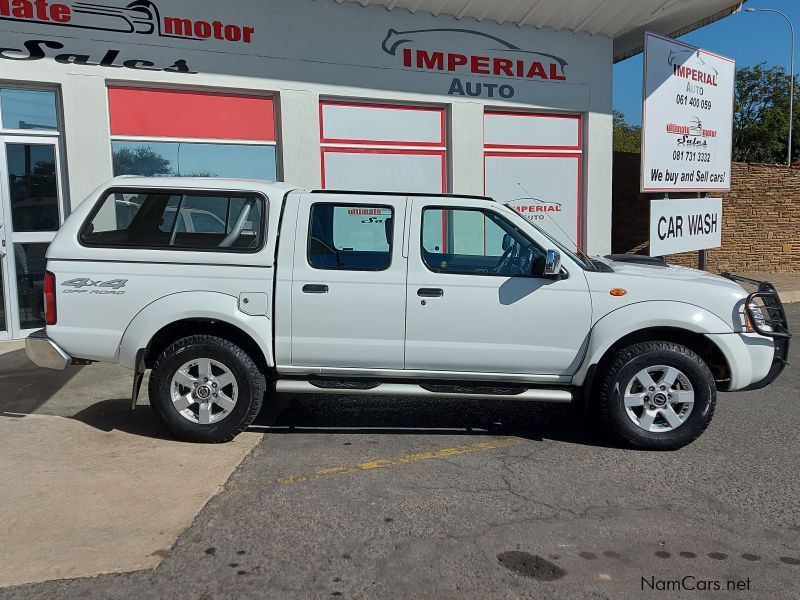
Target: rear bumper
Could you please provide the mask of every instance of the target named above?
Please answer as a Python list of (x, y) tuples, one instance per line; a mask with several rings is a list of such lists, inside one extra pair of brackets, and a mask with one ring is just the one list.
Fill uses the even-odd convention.
[(51, 340), (47, 337), (46, 330), (40, 330), (31, 334), (26, 340), (26, 352), (29, 359), (35, 364), (40, 367), (57, 370), (65, 370), (72, 362), (72, 358)]

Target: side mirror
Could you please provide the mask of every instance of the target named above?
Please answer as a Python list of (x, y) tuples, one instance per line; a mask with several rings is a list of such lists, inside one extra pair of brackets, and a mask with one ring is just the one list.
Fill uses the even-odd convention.
[(544, 276), (556, 276), (560, 274), (561, 268), (561, 254), (556, 250), (548, 250), (546, 254), (545, 261)]

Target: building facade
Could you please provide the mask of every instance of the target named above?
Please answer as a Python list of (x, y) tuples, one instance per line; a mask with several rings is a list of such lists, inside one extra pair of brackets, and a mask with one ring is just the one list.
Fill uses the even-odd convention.
[(394, 10), (331, 0), (194, 1), (180, 0), (0, 0), (0, 238), (3, 242), (0, 338), (20, 337), (42, 325), (41, 285), (46, 249), (63, 219), (99, 184), (118, 174), (240, 177), (282, 180), (310, 188), (361, 189), (488, 195), (514, 203), (519, 211), (559, 238), (593, 253), (610, 252), (612, 145), (611, 98), (612, 41), (609, 37)]

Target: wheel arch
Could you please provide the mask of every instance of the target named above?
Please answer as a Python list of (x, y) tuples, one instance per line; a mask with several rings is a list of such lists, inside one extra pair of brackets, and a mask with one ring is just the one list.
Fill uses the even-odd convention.
[(623, 336), (614, 342), (605, 352), (596, 363), (599, 370), (609, 363), (616, 352), (622, 348), (638, 343), (653, 341), (664, 341), (677, 343), (688, 348), (700, 356), (707, 364), (717, 382), (724, 382), (730, 378), (731, 368), (723, 351), (711, 340), (703, 334), (686, 329), (664, 326), (660, 327), (656, 326), (637, 330)]
[(602, 375), (612, 361), (616, 353), (621, 349), (631, 345), (644, 342), (663, 341), (676, 343), (687, 347), (703, 359), (714, 377), (718, 389), (724, 391), (728, 386), (731, 379), (731, 367), (725, 354), (716, 343), (703, 334), (679, 327), (659, 326), (653, 326), (639, 329), (624, 335), (612, 343), (595, 362), (588, 366), (583, 383), (583, 411), (588, 410), (591, 403), (597, 397), (597, 393), (602, 381)]
[(247, 352), (260, 369), (264, 373), (270, 366), (264, 353), (256, 341), (246, 332), (230, 323), (216, 319), (199, 317), (179, 320), (168, 324), (155, 333), (145, 348), (144, 361), (146, 368), (151, 368), (161, 353), (174, 342), (181, 338), (199, 334), (217, 336), (232, 342)]
[(623, 307), (604, 316), (593, 327), (583, 363), (573, 378), (573, 384), (584, 387), (586, 399), (592, 394), (597, 375), (616, 351), (625, 346), (644, 341), (670, 341), (684, 345), (699, 355), (708, 365), (719, 385), (719, 389), (724, 389), (731, 376), (732, 365), (726, 352), (705, 334), (733, 333), (733, 328), (717, 316), (702, 308), (689, 303), (669, 301), (650, 301), (633, 304)]
[(169, 343), (187, 335), (200, 334), (211, 334), (226, 338), (245, 349), (264, 372), (275, 365), (272, 347), (272, 320), (266, 316), (250, 316), (238, 311), (238, 298), (218, 292), (182, 292), (163, 297), (147, 306), (133, 319), (123, 335), (119, 348), (118, 362), (127, 368), (136, 369), (137, 354), (143, 349), (146, 363), (149, 367), (158, 355)]

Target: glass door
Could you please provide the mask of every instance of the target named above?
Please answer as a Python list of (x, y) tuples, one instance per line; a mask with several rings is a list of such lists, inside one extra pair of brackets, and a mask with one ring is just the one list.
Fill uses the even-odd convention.
[[(7, 261), (7, 243), (5, 237), (5, 221), (3, 215), (3, 206), (4, 202), (0, 201), (0, 341), (10, 340), (9, 323), (6, 302), (8, 295), (8, 289), (6, 273), (8, 272)], [(0, 194), (0, 199), (2, 199), (2, 194)]]
[(64, 209), (59, 157), (60, 137), (58, 92), (50, 86), (18, 86), (2, 84), (0, 90), (0, 339), (21, 338), (44, 325), (43, 285), (46, 251), (63, 219)]
[(45, 254), (62, 221), (62, 194), (59, 167), (59, 149), (57, 141), (38, 136), (16, 136), (6, 136), (0, 150), (0, 180), (2, 184), (4, 225), (2, 231), (4, 242), (3, 275), (5, 291), (4, 309), (7, 332), (14, 338), (24, 337), (31, 332), (44, 327), (43, 283), (46, 263)]

